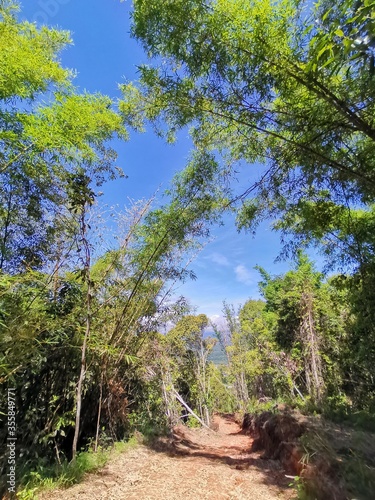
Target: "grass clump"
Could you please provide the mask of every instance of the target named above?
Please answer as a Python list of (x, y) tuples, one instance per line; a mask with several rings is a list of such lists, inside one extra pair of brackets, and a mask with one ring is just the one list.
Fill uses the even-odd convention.
[(99, 447), (96, 452), (91, 449), (80, 452), (74, 462), (69, 462), (65, 460), (60, 464), (48, 465), (44, 461), (40, 461), (33, 469), (24, 473), (20, 488), (17, 494), (17, 498), (21, 500), (31, 500), (37, 498), (37, 492), (59, 488), (64, 489), (82, 481), (85, 474), (95, 472), (103, 467), (111, 460), (120, 454), (124, 453), (137, 446), (139, 442), (139, 436), (133, 436), (126, 442), (116, 442), (109, 448)]
[(302, 499), (329, 498), (355, 498), (362, 499), (373, 498), (375, 487), (375, 458), (374, 435), (348, 427), (338, 426), (323, 420), (320, 427), (305, 433), (301, 438), (300, 442), (304, 450), (304, 463), (306, 467), (303, 473), (303, 481), (300, 494), (298, 498)]

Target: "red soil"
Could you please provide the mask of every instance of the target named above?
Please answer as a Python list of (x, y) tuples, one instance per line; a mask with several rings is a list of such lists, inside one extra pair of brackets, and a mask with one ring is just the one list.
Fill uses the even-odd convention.
[(287, 485), (292, 481), (286, 477), (278, 461), (261, 459), (261, 453), (251, 451), (252, 439), (243, 433), (232, 415), (221, 415), (214, 418), (215, 432), (204, 429), (189, 429), (183, 426), (176, 427), (171, 438), (158, 440), (153, 448), (142, 445), (118, 457), (97, 473), (88, 475), (82, 483), (65, 490), (45, 492), (39, 499), (64, 500), (82, 499), (151, 500), (252, 500), (291, 499), (295, 494)]

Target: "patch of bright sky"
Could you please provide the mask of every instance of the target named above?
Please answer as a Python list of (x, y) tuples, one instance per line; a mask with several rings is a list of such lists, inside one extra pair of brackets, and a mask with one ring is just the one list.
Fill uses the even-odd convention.
[[(98, 91), (111, 97), (120, 97), (117, 84), (137, 79), (137, 66), (147, 61), (142, 49), (129, 35), (131, 2), (115, 0), (24, 0), (19, 18), (71, 31), (74, 43), (61, 54), (62, 65), (77, 70), (75, 84), (81, 90), (92, 92)], [(207, 244), (191, 267), (197, 276), (197, 280), (185, 283), (176, 290), (177, 294), (186, 296), (197, 309), (197, 313), (204, 313), (215, 319), (220, 315), (223, 300), (238, 306), (250, 298), (259, 298), (258, 285), (259, 276), (253, 267), (258, 264), (272, 274), (284, 273), (290, 266), (289, 262), (274, 263), (281, 249), (278, 235), (271, 231), (269, 224), (262, 224), (255, 238), (244, 233), (238, 234), (232, 217), (226, 216), (224, 225), (213, 230), (214, 240)], [(175, 145), (167, 145), (150, 130), (143, 134), (132, 133), (129, 143), (116, 142), (114, 146), (118, 153), (118, 164), (129, 177), (104, 184), (102, 203), (121, 207), (127, 204), (129, 199), (150, 198), (160, 187), (160, 193), (164, 190), (175, 173), (183, 168), (189, 155), (191, 144), (186, 132), (181, 133)], [(254, 167), (249, 165), (241, 175), (238, 189), (254, 177)]]

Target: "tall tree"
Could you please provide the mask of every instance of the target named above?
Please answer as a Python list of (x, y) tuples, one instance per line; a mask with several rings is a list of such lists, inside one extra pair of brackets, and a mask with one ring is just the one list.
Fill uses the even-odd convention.
[(322, 402), (325, 391), (325, 384), (323, 376), (322, 347), (322, 334), (319, 323), (319, 307), (320, 291), (322, 287), (322, 275), (314, 270), (312, 264), (305, 255), (300, 252), (295, 270), (290, 271), (281, 277), (271, 278), (264, 270), (260, 269), (263, 279), (259, 286), (267, 302), (267, 308), (277, 314), (277, 319), (275, 335), (279, 346), (290, 353), (293, 349), (299, 351), (299, 357), (303, 360), (305, 383), (307, 391), (314, 401)]
[(197, 316), (187, 315), (180, 319), (173, 329), (170, 330), (166, 336), (169, 347), (170, 355), (177, 360), (177, 366), (179, 373), (180, 383), (187, 385), (189, 392), (189, 397), (192, 402), (197, 408), (200, 416), (206, 425), (210, 426), (210, 391), (208, 371), (208, 357), (215, 344), (215, 340), (211, 338), (204, 338), (204, 330), (208, 324), (208, 319), (203, 313)]
[(78, 242), (80, 246), (82, 264), (81, 271), (82, 280), (86, 289), (85, 311), (84, 316), (85, 328), (81, 350), (81, 364), (76, 393), (76, 413), (75, 428), (72, 449), (72, 459), (76, 460), (77, 447), (80, 430), (83, 386), (85, 380), (87, 368), (87, 350), (91, 332), (92, 314), (92, 294), (91, 271), (91, 246), (88, 237), (88, 209), (94, 202), (95, 198), (95, 194), (89, 186), (90, 178), (83, 173), (83, 171), (79, 171), (71, 177), (69, 184), (69, 200), (72, 212), (77, 214), (79, 226)]
[(126, 137), (121, 117), (114, 109), (113, 102), (107, 97), (97, 94), (79, 94), (72, 84), (73, 72), (62, 67), (58, 55), (71, 41), (69, 33), (45, 27), (37, 28), (35, 24), (17, 21), (18, 4), (5, 0), (0, 6), (0, 180), (0, 269), (7, 272), (16, 273), (28, 267), (39, 268), (56, 252), (55, 242), (64, 225), (60, 216), (67, 201), (67, 190), (70, 174), (78, 168), (84, 168), (93, 182), (100, 184), (106, 178), (118, 175), (114, 163), (116, 156), (108, 142), (115, 136)]

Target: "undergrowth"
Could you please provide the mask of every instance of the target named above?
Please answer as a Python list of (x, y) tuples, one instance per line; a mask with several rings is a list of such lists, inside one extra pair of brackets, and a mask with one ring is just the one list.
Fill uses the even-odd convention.
[(278, 405), (283, 404), (292, 404), (284, 398), (285, 399), (270, 399), (266, 401), (263, 401), (253, 398), (247, 403), (246, 412), (252, 414), (256, 415), (266, 411), (277, 411)]
[(24, 471), (20, 488), (17, 494), (17, 498), (21, 500), (33, 500), (37, 498), (37, 494), (44, 490), (59, 488), (66, 488), (81, 481), (86, 473), (94, 472), (101, 468), (111, 459), (137, 446), (139, 439), (134, 436), (126, 442), (115, 442), (112, 447), (108, 448), (99, 447), (97, 452), (90, 450), (80, 452), (74, 462), (64, 461), (60, 464), (49, 465), (40, 461), (32, 470)]
[(368, 411), (353, 409), (345, 399), (328, 398), (319, 407), (307, 398), (304, 400), (284, 401), (285, 405), (276, 400), (262, 401), (254, 400), (250, 401), (247, 407), (247, 411), (254, 415), (267, 411), (276, 412), (282, 406), (297, 409), (309, 419), (308, 429), (299, 439), (304, 470), (300, 477), (296, 476), (290, 485), (295, 489), (297, 500), (308, 500), (336, 498), (344, 498), (367, 499), (374, 498), (375, 484), (375, 443), (374, 439), (375, 423), (375, 415)]
[(331, 494), (331, 498), (338, 498), (339, 492), (344, 492), (350, 498), (367, 499), (372, 498), (375, 490), (375, 465), (373, 444), (373, 436), (363, 432), (335, 426), (329, 426), (317, 431), (309, 431), (301, 437), (300, 442), (304, 450), (303, 460), (307, 466), (312, 465), (314, 469), (306, 469), (307, 473), (304, 478), (303, 484), (300, 488), (299, 499), (326, 498)]

